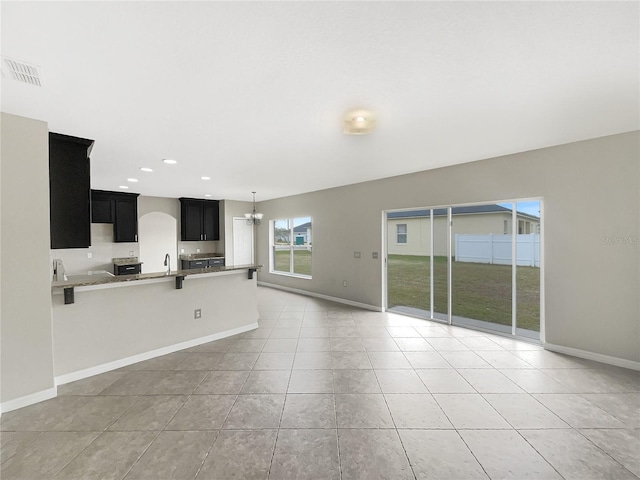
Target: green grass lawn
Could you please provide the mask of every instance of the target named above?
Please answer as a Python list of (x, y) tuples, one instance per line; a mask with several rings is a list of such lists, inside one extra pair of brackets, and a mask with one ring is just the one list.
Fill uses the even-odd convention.
[[(452, 315), (507, 325), (511, 325), (511, 265), (495, 265), (461, 262), (453, 262), (452, 267), (453, 278)], [(429, 278), (430, 274), (430, 258), (424, 256), (388, 255), (388, 307), (407, 306), (425, 310), (430, 310)], [(517, 304), (518, 314), (517, 327), (539, 332), (539, 301), (540, 269), (533, 267), (517, 267)], [(434, 257), (434, 299), (436, 312), (447, 313), (447, 264), (446, 257)], [(312, 253), (306, 250), (294, 250), (294, 274), (312, 275), (311, 261)], [(290, 254), (288, 250), (276, 251), (275, 259), (277, 271), (290, 272)]]
[[(494, 265), (464, 262), (452, 262), (452, 315), (507, 325), (511, 325), (511, 265)], [(426, 256), (388, 255), (388, 307), (407, 306), (430, 311), (430, 258)], [(539, 319), (540, 315), (539, 302), (540, 269), (533, 267), (523, 267), (517, 266), (517, 327), (539, 332)], [(434, 257), (434, 311), (442, 313), (447, 313), (447, 257)]]
[[(312, 256), (312, 252), (305, 250), (294, 250), (294, 273), (311, 276), (312, 272), (311, 264)], [(289, 250), (276, 251), (275, 260), (275, 270), (290, 273), (290, 254)]]

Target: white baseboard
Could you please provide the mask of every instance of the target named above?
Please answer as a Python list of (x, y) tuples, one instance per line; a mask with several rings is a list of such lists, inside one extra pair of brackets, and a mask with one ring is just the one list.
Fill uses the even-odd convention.
[(546, 343), (544, 345), (544, 349), (555, 352), (570, 355), (581, 358), (596, 361), (602, 363), (635, 370), (640, 370), (640, 362), (625, 359), (587, 351), (570, 347), (563, 346)]
[(0, 404), (0, 414), (1, 414), (27, 406), (43, 401), (53, 398), (57, 396), (57, 388), (55, 385), (54, 387), (4, 402)]
[(244, 326), (203, 337), (183, 342), (110, 362), (85, 369), (57, 376), (54, 378), (56, 386), (61, 385), (117, 369), (136, 363), (196, 346), (225, 338), (252, 330), (258, 328), (258, 324), (255, 322)]
[(322, 299), (365, 309), (379, 312), (383, 310), (376, 306), (340, 298), (317, 293), (299, 289), (283, 286), (275, 284), (258, 281), (258, 285), (270, 288), (278, 289), (290, 292)]

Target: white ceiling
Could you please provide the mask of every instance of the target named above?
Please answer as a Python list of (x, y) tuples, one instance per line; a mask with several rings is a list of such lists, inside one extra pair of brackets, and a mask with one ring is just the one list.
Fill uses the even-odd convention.
[[(129, 189), (146, 195), (205, 197), (251, 200), (251, 190), (258, 190), (258, 201), (278, 197), (639, 129), (639, 2), (47, 2), (2, 2), (2, 55), (42, 66), (45, 85), (42, 89), (2, 78), (2, 111), (48, 121), (51, 131), (93, 139), (92, 187), (115, 190), (131, 176), (141, 180)], [(369, 136), (345, 136), (341, 124), (347, 109), (367, 107), (377, 114), (377, 129)], [(162, 158), (177, 158), (177, 166), (163, 165)], [(139, 171), (144, 166), (154, 168), (154, 174)]]

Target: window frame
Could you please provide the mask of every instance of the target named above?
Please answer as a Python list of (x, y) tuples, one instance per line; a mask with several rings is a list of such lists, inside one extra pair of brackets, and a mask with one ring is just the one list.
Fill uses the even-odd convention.
[[(407, 245), (408, 243), (408, 224), (406, 223), (399, 223), (397, 224), (396, 225), (396, 245)], [(402, 225), (403, 226), (405, 231), (400, 233), (399, 229)], [(400, 242), (400, 236), (403, 235), (404, 237), (404, 242)]]
[[(269, 221), (270, 248), (269, 259), (269, 273), (273, 274), (305, 279), (312, 279), (312, 273), (308, 274), (298, 273), (295, 272), (295, 256), (296, 246), (299, 251), (303, 247), (311, 253), (311, 271), (313, 260), (313, 234), (311, 234), (311, 242), (307, 238), (307, 243), (303, 245), (296, 245), (296, 240), (295, 227), (296, 220), (306, 220), (302, 224), (309, 222), (311, 226), (311, 231), (313, 231), (313, 218), (310, 216), (298, 216), (296, 217), (290, 217), (276, 218)], [(280, 247), (282, 251), (288, 247), (289, 251), (289, 271), (280, 270), (276, 270), (276, 247)], [(275, 236), (276, 222), (287, 221), (289, 226), (288, 243), (275, 243)], [(306, 234), (303, 236), (306, 238)]]

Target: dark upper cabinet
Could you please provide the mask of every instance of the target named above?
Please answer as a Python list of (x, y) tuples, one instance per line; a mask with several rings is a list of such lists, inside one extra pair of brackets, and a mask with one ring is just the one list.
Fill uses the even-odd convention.
[(90, 161), (89, 157), (94, 141), (55, 133), (49, 133), (49, 169), (50, 191), (50, 240), (52, 249), (73, 248), (85, 248), (91, 245)]
[(215, 200), (203, 200), (187, 198), (180, 198), (181, 206), (181, 241), (210, 241), (219, 240), (219, 201)]
[(219, 201), (208, 202), (203, 205), (203, 228), (204, 240), (219, 240)]
[(115, 199), (114, 238), (116, 242), (138, 242), (138, 236), (137, 195), (133, 196), (117, 197)]
[(114, 241), (119, 243), (122, 242), (138, 242), (138, 227), (137, 198), (140, 194), (95, 190), (91, 190), (92, 208), (92, 223), (112, 223), (114, 226)]
[(113, 197), (111, 196), (111, 192), (91, 190), (92, 223), (113, 223), (114, 215), (114, 206)]
[(181, 205), (181, 241), (199, 241), (203, 239), (202, 220), (203, 222), (203, 205), (197, 202), (184, 201), (181, 199), (182, 204)]

